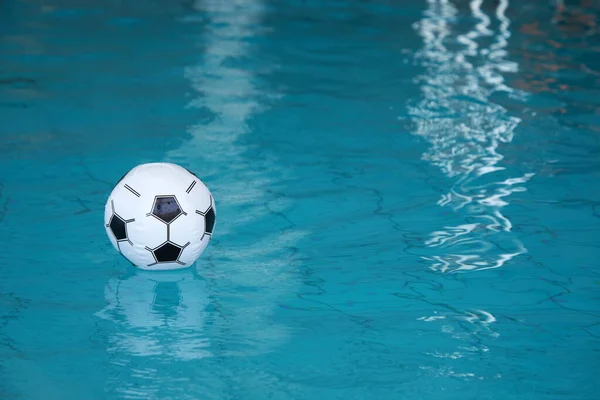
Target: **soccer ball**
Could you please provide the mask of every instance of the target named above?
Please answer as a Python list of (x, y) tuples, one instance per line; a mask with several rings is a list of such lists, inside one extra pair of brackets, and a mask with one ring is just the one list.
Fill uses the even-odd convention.
[(136, 166), (121, 178), (109, 196), (105, 208), (104, 221), (107, 234), (113, 246), (118, 251), (135, 266), (144, 270), (170, 270), (186, 268), (192, 265), (205, 250), (212, 236), (215, 225), (216, 213), (213, 196), (207, 187), (195, 174), (180, 166), (169, 163), (149, 163)]

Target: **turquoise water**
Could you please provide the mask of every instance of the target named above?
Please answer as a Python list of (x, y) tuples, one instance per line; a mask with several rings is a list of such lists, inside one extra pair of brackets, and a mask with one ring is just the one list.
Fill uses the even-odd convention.
[[(131, 1), (7, 0), (0, 3), (0, 293), (0, 399), (55, 400), (136, 399), (270, 400), (397, 399), (596, 400), (600, 367), (600, 123), (600, 36), (597, 30), (600, 8), (587, 1), (402, 1)], [(193, 268), (173, 273), (139, 273), (111, 247), (103, 227), (103, 206), (113, 186), (124, 173), (139, 163), (173, 161), (195, 171), (213, 192), (219, 215), (212, 242)]]

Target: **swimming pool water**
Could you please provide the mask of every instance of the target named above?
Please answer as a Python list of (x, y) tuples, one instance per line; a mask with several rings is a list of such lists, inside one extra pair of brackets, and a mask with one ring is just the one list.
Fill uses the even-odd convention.
[[(56, 400), (109, 399), (327, 399), (444, 399), (585, 400), (597, 398), (600, 342), (600, 171), (598, 7), (593, 2), (424, 0), (420, 1), (273, 1), (269, 0), (135, 1), (8, 0), (0, 3), (0, 356), (0, 399)], [(195, 171), (213, 192), (219, 213), (214, 238), (194, 268), (171, 273), (139, 273), (110, 246), (103, 227), (103, 206), (115, 182), (135, 164), (156, 161), (175, 162)]]

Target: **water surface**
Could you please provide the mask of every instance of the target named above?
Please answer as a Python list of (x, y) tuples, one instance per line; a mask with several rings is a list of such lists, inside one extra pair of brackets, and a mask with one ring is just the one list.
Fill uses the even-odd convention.
[[(600, 320), (599, 305), (600, 169), (598, 8), (593, 2), (425, 1), (274, 1), (258, 0), (162, 2), (105, 1), (102, 5), (64, 0), (11, 0), (0, 3), (0, 239), (5, 249), (0, 254), (0, 399), (286, 399), (594, 399), (598, 389)], [(176, 162), (196, 172), (214, 193), (219, 217), (212, 242), (194, 268), (163, 274), (137, 272), (111, 247), (102, 225), (104, 203), (117, 180), (134, 165), (156, 161)]]

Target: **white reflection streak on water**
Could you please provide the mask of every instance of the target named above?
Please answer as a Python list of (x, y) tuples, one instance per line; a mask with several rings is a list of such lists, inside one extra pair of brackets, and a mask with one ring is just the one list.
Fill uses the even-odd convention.
[[(158, 356), (172, 359), (187, 360), (211, 356), (207, 348), (209, 344), (202, 332), (206, 317), (206, 308), (209, 302), (205, 281), (198, 279), (191, 269), (162, 273), (151, 273), (140, 271), (125, 279), (113, 279), (105, 286), (105, 298), (107, 306), (97, 314), (99, 317), (121, 323), (123, 328), (112, 338), (109, 352), (125, 355), (142, 356)], [(157, 302), (158, 293), (165, 288), (170, 290), (171, 299), (165, 305)]]
[[(245, 154), (249, 149), (242, 141), (244, 135), (255, 134), (248, 126), (250, 119), (268, 107), (267, 102), (280, 97), (278, 93), (268, 92), (255, 75), (252, 65), (240, 64), (240, 60), (253, 58), (252, 38), (262, 33), (265, 28), (262, 23), (265, 6), (260, 0), (197, 1), (197, 9), (210, 18), (203, 36), (204, 58), (200, 63), (188, 67), (185, 71), (195, 95), (189, 107), (209, 110), (215, 117), (210, 122), (190, 127), (191, 139), (167, 155), (168, 160), (194, 165), (201, 158), (208, 170), (198, 171), (200, 175), (212, 175), (220, 177), (212, 183), (217, 209), (217, 223), (214, 234), (215, 239), (236, 245), (219, 248), (217, 256), (228, 261), (222, 263), (216, 262), (211, 268), (210, 290), (213, 297), (242, 298), (234, 307), (225, 302), (220, 305), (227, 316), (213, 321), (213, 333), (223, 343), (236, 344), (229, 350), (220, 349), (220, 355), (244, 356), (272, 351), (288, 336), (285, 327), (273, 323), (270, 319), (280, 297), (295, 290), (296, 281), (289, 266), (290, 249), (307, 233), (297, 229), (274, 229), (270, 232), (249, 233), (260, 219), (282, 222), (277, 213), (284, 213), (288, 206), (287, 200), (275, 198), (267, 192), (277, 182), (285, 181), (288, 171), (277, 158), (262, 152), (260, 160)], [(261, 296), (240, 295), (238, 288), (250, 287)], [(229, 209), (228, 218), (220, 218), (220, 203)], [(203, 269), (205, 257), (197, 263), (200, 274), (210, 272)], [(268, 69), (262, 68), (262, 74), (269, 73)]]
[[(429, 0), (425, 16), (416, 26), (425, 44), (418, 55), (424, 64), (426, 73), (420, 76), (423, 97), (421, 102), (409, 110), (417, 125), (416, 134), (428, 140), (432, 147), (422, 157), (442, 169), (447, 176), (457, 179), (450, 190), (437, 202), (440, 207), (451, 207), (456, 211), (463, 211), (469, 223), (451, 226), (433, 232), (425, 244), (430, 248), (444, 249), (445, 254), (423, 257), (432, 263), (432, 269), (444, 272), (487, 269), (501, 267), (515, 257), (527, 251), (517, 238), (505, 234), (513, 229), (511, 222), (501, 211), (508, 203), (506, 198), (515, 192), (526, 190), (523, 185), (533, 174), (489, 182), (495, 173), (506, 169), (500, 164), (504, 157), (499, 152), (500, 144), (510, 142), (519, 119), (508, 116), (505, 109), (489, 101), (490, 96), (497, 91), (512, 92), (504, 82), (503, 72), (516, 71), (518, 67), (516, 63), (505, 60), (506, 48), (510, 34), (510, 22), (505, 13), (509, 0), (500, 0), (495, 15), (499, 23), (497, 30), (492, 29), (492, 20), (481, 10), (482, 0), (474, 0), (470, 2), (471, 14), (477, 22), (466, 34), (455, 34), (452, 30), (457, 10), (451, 2), (440, 0)], [(461, 48), (455, 49), (446, 47), (446, 41), (451, 42), (453, 35)], [(485, 48), (481, 45), (486, 37), (492, 37), (494, 43)], [(488, 183), (477, 183), (484, 179)]]
[[(117, 324), (119, 329), (110, 337), (111, 347), (108, 352), (116, 355), (115, 363), (128, 364), (135, 355), (155, 359), (158, 364), (225, 356), (251, 356), (272, 351), (286, 339), (288, 332), (285, 326), (274, 323), (271, 318), (280, 297), (296, 290), (297, 281), (293, 277), (288, 259), (290, 250), (305, 233), (297, 229), (279, 230), (258, 235), (243, 235), (238, 231), (249, 232), (249, 226), (261, 219), (278, 219), (273, 213), (284, 212), (287, 207), (286, 200), (270, 198), (267, 189), (276, 181), (285, 180), (287, 172), (274, 156), (255, 159), (245, 154), (248, 149), (241, 139), (252, 132), (248, 126), (249, 120), (268, 105), (261, 100), (278, 98), (277, 93), (266, 93), (257, 81), (252, 69), (236, 64), (240, 59), (252, 57), (251, 39), (261, 32), (264, 6), (260, 0), (235, 0), (229, 1), (208, 0), (196, 2), (194, 7), (201, 15), (184, 18), (183, 23), (199, 24), (204, 17), (209, 19), (198, 43), (199, 62), (184, 69), (194, 95), (188, 107), (207, 110), (215, 116), (210, 121), (189, 128), (190, 137), (178, 148), (165, 154), (164, 161), (180, 163), (189, 167), (201, 176), (218, 176), (209, 186), (215, 197), (217, 216), (213, 242), (196, 264), (196, 269), (177, 271), (167, 274), (148, 275), (141, 272), (123, 280), (115, 279), (108, 283), (105, 292), (107, 307), (97, 314)], [(145, 381), (143, 386), (124, 387), (120, 390), (130, 398), (144, 398), (176, 382), (165, 382), (157, 368), (147, 368), (130, 372)], [(158, 289), (170, 287), (171, 296), (157, 305)], [(226, 262), (215, 261), (208, 269), (207, 252)], [(214, 244), (221, 241), (236, 245), (219, 248)], [(220, 303), (207, 312), (207, 307), (214, 301)], [(225, 371), (202, 371), (206, 375)], [(228, 218), (223, 218), (223, 209), (228, 209)], [(252, 289), (240, 294), (239, 287)]]

